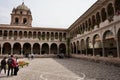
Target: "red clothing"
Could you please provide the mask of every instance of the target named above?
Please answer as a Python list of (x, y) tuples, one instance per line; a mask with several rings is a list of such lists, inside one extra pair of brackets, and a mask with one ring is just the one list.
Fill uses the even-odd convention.
[(16, 59), (15, 58), (11, 58), (13, 59), (12, 66), (15, 67), (18, 65)]

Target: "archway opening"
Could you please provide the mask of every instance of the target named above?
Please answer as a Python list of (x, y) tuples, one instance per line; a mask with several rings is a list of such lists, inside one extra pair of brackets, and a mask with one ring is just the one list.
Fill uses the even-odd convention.
[(45, 44), (42, 44), (42, 50), (41, 54), (49, 54), (49, 45), (47, 43), (43, 43)]
[(107, 18), (107, 16), (105, 8), (103, 8), (101, 12), (102, 20), (103, 23)]
[(87, 55), (93, 56), (93, 45), (91, 40), (89, 36), (86, 41), (87, 53)]
[(73, 55), (73, 44), (71, 42), (71, 52)]
[(113, 22), (114, 10), (112, 3), (110, 3), (110, 5), (109, 3), (107, 7), (108, 19), (111, 23), (112, 20)]
[(115, 0), (115, 13), (118, 15), (120, 15), (120, 0)]
[(86, 54), (85, 43), (83, 39), (81, 41), (81, 52), (84, 56)]
[(104, 48), (104, 56), (107, 57), (117, 57), (117, 52), (116, 41), (115, 41), (113, 33), (109, 30), (105, 32), (103, 36), (103, 40)]
[(57, 49), (57, 44), (53, 43), (52, 45), (51, 43), (50, 51), (51, 49), (50, 54), (57, 54), (58, 48)]
[(74, 54), (76, 54), (76, 45), (74, 41)]
[(120, 57), (120, 28), (117, 35), (118, 39), (118, 40), (119, 52), (119, 56), (117, 57)]
[(62, 42), (59, 46), (59, 55), (61, 53), (66, 54), (66, 45), (63, 43)]
[(27, 58), (30, 53), (31, 55), (31, 44), (29, 43), (25, 43), (23, 46), (23, 53)]
[(77, 53), (80, 54), (80, 43), (81, 42), (77, 41)]
[(13, 54), (17, 54), (20, 55), (21, 53), (21, 47), (20, 43), (15, 43), (13, 46)]
[(23, 24), (27, 24), (27, 19), (25, 17), (23, 20)]
[(15, 20), (15, 24), (18, 24), (19, 22), (19, 20), (16, 16)]
[(33, 54), (40, 54), (40, 45), (37, 43), (36, 42), (33, 46)]
[(11, 44), (9, 43), (5, 43), (4, 42), (2, 51), (3, 55), (5, 54), (9, 54), (10, 56), (11, 52)]
[(93, 38), (93, 43), (95, 56), (103, 56), (102, 50), (102, 46), (100, 37), (97, 33)]

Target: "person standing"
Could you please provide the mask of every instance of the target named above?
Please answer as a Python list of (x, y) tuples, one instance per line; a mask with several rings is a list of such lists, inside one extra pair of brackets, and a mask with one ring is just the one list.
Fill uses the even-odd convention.
[(4, 57), (1, 61), (1, 65), (0, 72), (0, 74), (3, 68), (4, 70), (5, 75), (6, 73), (6, 57)]
[(8, 67), (8, 71), (7, 75), (8, 77), (11, 70), (11, 77), (13, 74), (13, 67), (14, 69), (13, 63), (14, 63), (13, 59), (13, 55), (11, 55), (7, 61)]
[(14, 60), (14, 74), (16, 77), (18, 70), (19, 72), (19, 66), (17, 60), (18, 59), (17, 56)]
[(31, 55), (31, 59), (33, 59), (34, 58), (34, 54), (32, 53)]

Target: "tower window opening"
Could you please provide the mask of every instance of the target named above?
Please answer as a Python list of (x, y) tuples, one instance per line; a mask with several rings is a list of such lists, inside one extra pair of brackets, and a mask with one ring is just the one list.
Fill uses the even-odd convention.
[(23, 24), (27, 24), (27, 19), (25, 17), (23, 20)]
[(22, 14), (22, 11), (20, 11), (20, 14)]
[(18, 24), (19, 20), (18, 18), (15, 18), (15, 24)]

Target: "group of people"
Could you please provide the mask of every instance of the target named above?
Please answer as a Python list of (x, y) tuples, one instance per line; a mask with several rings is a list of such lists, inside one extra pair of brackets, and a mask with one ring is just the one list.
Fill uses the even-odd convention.
[(34, 54), (33, 53), (31, 54), (26, 54), (26, 56), (29, 60), (30, 58), (33, 59), (34, 58)]
[[(4, 69), (4, 72), (6, 74), (6, 68), (8, 68), (7, 76), (9, 76), (10, 73), (11, 72), (11, 76), (15, 75), (16, 76), (19, 69), (19, 65), (18, 66), (17, 57), (15, 58), (13, 55), (10, 55), (10, 57), (8, 59), (5, 57), (1, 60), (0, 74), (3, 69)], [(7, 60), (6, 59), (7, 59)], [(7, 67), (8, 66), (8, 67)]]

